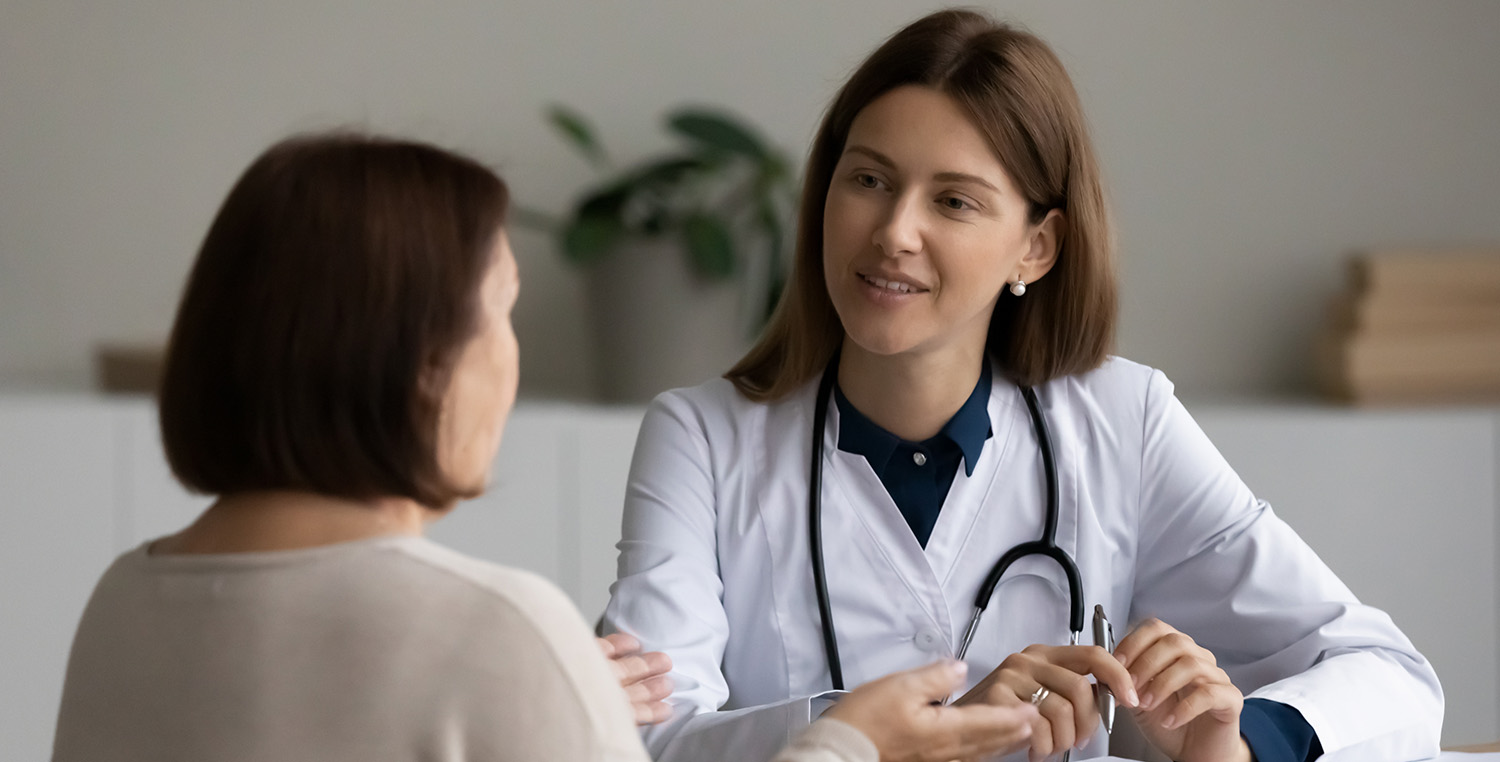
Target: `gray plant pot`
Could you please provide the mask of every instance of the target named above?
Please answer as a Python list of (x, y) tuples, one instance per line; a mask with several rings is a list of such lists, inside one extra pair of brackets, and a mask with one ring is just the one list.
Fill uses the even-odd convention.
[(596, 362), (596, 387), (602, 400), (618, 403), (645, 403), (664, 390), (698, 384), (721, 375), (742, 356), (751, 344), (740, 287), (736, 281), (708, 283), (690, 271), (684, 254), (674, 241), (646, 239), (630, 243), (609, 254), (587, 271), (586, 283)]

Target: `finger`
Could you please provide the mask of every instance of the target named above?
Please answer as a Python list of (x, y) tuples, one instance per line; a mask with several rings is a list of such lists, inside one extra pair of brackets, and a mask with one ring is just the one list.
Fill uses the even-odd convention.
[(604, 640), (614, 649), (608, 655), (612, 658), (637, 653), (641, 650), (642, 646), (638, 639), (631, 635), (621, 632), (617, 632), (606, 636), (600, 640)]
[(664, 721), (670, 718), (672, 713), (671, 705), (658, 701), (642, 704), (633, 704), (634, 717), (636, 725), (640, 726), (653, 725)]
[[(1180, 677), (1182, 668), (1193, 669), (1188, 665), (1197, 664), (1200, 671), (1204, 669), (1217, 669), (1211, 654), (1197, 645), (1188, 637), (1179, 633), (1173, 633), (1160, 638), (1131, 664), (1129, 671), (1132, 680), (1139, 692), (1143, 708), (1150, 709), (1187, 682)], [(1176, 679), (1167, 677), (1167, 670), (1178, 669)]]
[(1032, 721), (1031, 725), (1032, 729), (1029, 740), (1028, 757), (1031, 762), (1038, 762), (1050, 756), (1056, 748), (1052, 727), (1047, 717), (1038, 711), (1037, 715)]
[(967, 673), (967, 663), (957, 660), (944, 660), (897, 674), (893, 676), (902, 683), (902, 690), (909, 695), (916, 696), (926, 702), (941, 701), (963, 686)]
[(1137, 685), (1130, 673), (1115, 655), (1098, 646), (1060, 646), (1040, 649), (1036, 653), (1054, 664), (1079, 674), (1093, 674), (1095, 678), (1109, 687), (1116, 698), (1127, 706), (1133, 707), (1138, 704)]
[(653, 676), (650, 662), (641, 655), (617, 656), (613, 661), (621, 684), (626, 687)]
[(1194, 685), (1183, 694), (1161, 722), (1162, 727), (1169, 730), (1181, 727), (1206, 714), (1221, 722), (1229, 722), (1237, 718), (1243, 707), (1243, 696), (1233, 684), (1213, 682), (1202, 682)]
[(673, 713), (672, 706), (665, 702), (656, 702), (648, 705), (649, 715), (649, 722), (641, 724), (657, 724), (670, 719)]
[(1189, 654), (1181, 657), (1161, 670), (1145, 687), (1145, 691), (1155, 702), (1159, 703), (1191, 685), (1200, 682), (1206, 683), (1229, 682), (1227, 676), (1217, 667), (1202, 661)]
[(1079, 711), (1069, 695), (1063, 692), (1054, 691), (1036, 705), (1039, 712), (1047, 721), (1052, 735), (1051, 744), (1053, 750), (1071, 749), (1078, 734), (1078, 723), (1083, 712)]
[(635, 683), (625, 688), (627, 695), (633, 704), (643, 704), (662, 700), (670, 696), (673, 688), (673, 682), (668, 676), (658, 676)]
[(1126, 668), (1130, 668), (1138, 656), (1163, 636), (1176, 630), (1159, 619), (1151, 618), (1138, 623), (1125, 638), (1118, 642), (1113, 654)]
[(643, 652), (639, 656), (645, 664), (647, 678), (666, 674), (672, 670), (673, 662), (664, 652)]
[[(1085, 676), (1062, 666), (1050, 664), (1040, 669), (1035, 675), (1039, 682), (1050, 689), (1051, 693), (1038, 707), (1052, 725), (1053, 733), (1058, 749), (1072, 748), (1078, 741), (1092, 736), (1100, 720), (1097, 710), (1092, 686)], [(1113, 662), (1112, 657), (1102, 650), (1089, 647), (1098, 655)]]
[(940, 707), (939, 723), (943, 731), (942, 736), (954, 741), (932, 750), (935, 756), (945, 759), (952, 758), (962, 759), (979, 758), (1015, 751), (1022, 747), (1033, 732), (1033, 722), (1038, 716), (1036, 709), (1028, 704), (1018, 703), (1003, 707), (980, 704), (962, 707)]

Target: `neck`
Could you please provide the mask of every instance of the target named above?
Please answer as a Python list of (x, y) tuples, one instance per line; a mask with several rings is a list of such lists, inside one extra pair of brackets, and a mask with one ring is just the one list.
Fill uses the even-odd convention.
[(259, 491), (224, 495), (213, 504), (191, 525), (183, 531), (154, 543), (150, 552), (161, 554), (184, 553), (198, 554), (289, 550), (321, 546), (382, 536), (422, 536), (426, 522), (439, 514), (407, 498), (379, 498), (367, 500), (354, 500), (300, 491)]
[(922, 441), (936, 435), (970, 396), (980, 376), (984, 358), (982, 346), (978, 352), (955, 352), (924, 354), (878, 355), (864, 350), (846, 338), (839, 362), (838, 375), (839, 387), (851, 404), (881, 428), (907, 441)]

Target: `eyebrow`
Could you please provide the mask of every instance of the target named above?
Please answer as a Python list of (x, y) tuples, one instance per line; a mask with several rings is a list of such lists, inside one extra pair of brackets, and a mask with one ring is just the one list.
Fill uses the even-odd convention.
[[(949, 171), (935, 174), (933, 179), (940, 182), (951, 182), (968, 183), (978, 185), (997, 193), (1001, 193), (1000, 189), (990, 182), (979, 176), (966, 173)], [(873, 149), (860, 145), (854, 145), (846, 147), (845, 154), (856, 153), (861, 154), (892, 170), (896, 169), (895, 162), (885, 155)]]

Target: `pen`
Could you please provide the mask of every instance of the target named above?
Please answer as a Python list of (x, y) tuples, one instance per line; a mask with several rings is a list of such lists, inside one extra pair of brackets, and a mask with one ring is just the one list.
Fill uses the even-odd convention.
[[(1094, 643), (1112, 654), (1115, 648), (1112, 626), (1105, 616), (1102, 605), (1096, 604), (1093, 617), (1093, 633)], [(1115, 712), (1116, 702), (1112, 693), (1106, 685), (1099, 683), (1097, 687), (1096, 696), (1097, 706), (1107, 734), (1111, 734)]]

